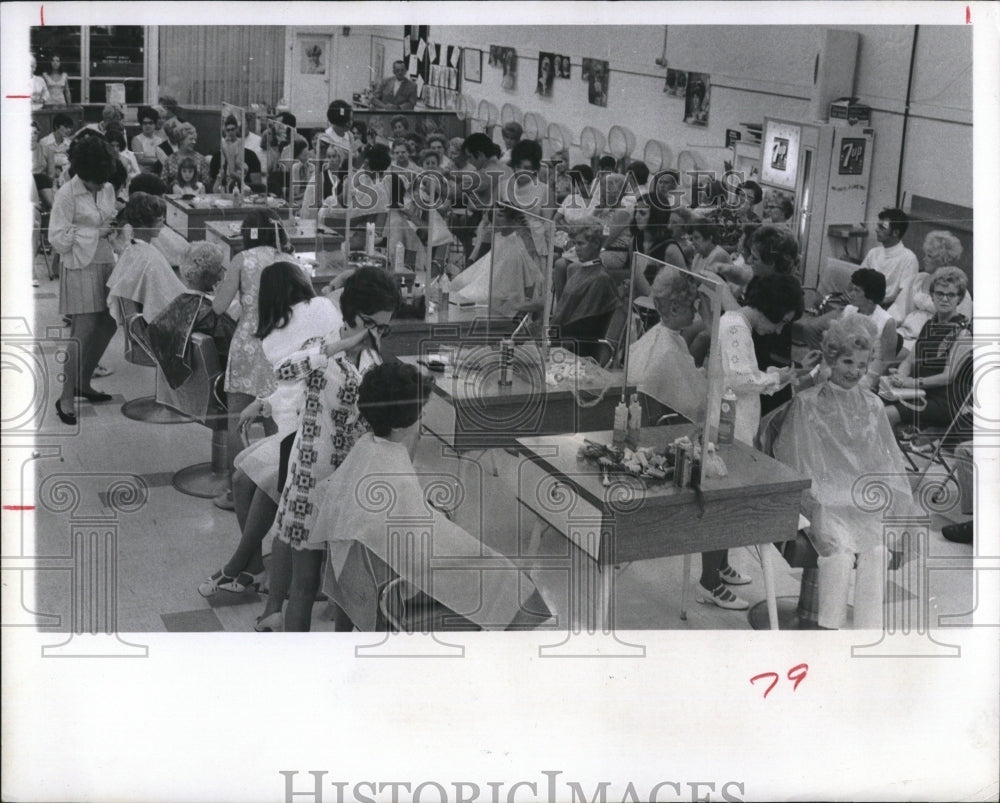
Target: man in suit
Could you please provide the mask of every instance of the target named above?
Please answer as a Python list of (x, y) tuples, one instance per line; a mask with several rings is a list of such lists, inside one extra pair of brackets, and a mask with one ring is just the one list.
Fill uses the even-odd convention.
[(384, 80), (373, 97), (372, 106), (379, 109), (390, 109), (413, 110), (417, 99), (417, 92), (416, 85), (407, 78), (405, 62), (396, 60), (393, 64), (393, 77)]

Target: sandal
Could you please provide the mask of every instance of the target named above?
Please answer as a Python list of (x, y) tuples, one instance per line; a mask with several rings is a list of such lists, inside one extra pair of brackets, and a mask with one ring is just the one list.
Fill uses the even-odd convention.
[(199, 585), (198, 590), (200, 595), (206, 598), (212, 596), (225, 586), (235, 581), (237, 579), (225, 575), (223, 570), (219, 570), (206, 581)]
[(752, 579), (741, 574), (731, 566), (728, 565), (719, 571), (719, 576), (723, 583), (730, 585), (746, 585), (752, 583)]
[(248, 590), (256, 592), (266, 592), (265, 583), (266, 572), (262, 571), (256, 575), (243, 571), (235, 578), (231, 578), (224, 582), (219, 583), (218, 588), (233, 593), (242, 593)]
[(283, 617), (280, 611), (265, 617), (258, 617), (254, 628), (255, 632), (281, 632), (283, 629)]
[(697, 587), (698, 602), (712, 604), (725, 609), (734, 610), (744, 610), (749, 607), (749, 603), (731, 592), (724, 584), (720, 583), (714, 590), (710, 591), (706, 589), (699, 583)]

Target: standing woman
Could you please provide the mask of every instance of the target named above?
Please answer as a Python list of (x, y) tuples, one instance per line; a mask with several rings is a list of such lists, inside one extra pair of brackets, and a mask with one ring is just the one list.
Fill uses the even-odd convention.
[(54, 199), (49, 228), (49, 241), (61, 257), (59, 312), (71, 319), (70, 346), (62, 392), (56, 403), (57, 414), (63, 423), (74, 426), (77, 422), (75, 396), (77, 392), (92, 401), (108, 401), (111, 397), (96, 390), (91, 385), (94, 370), (115, 332), (116, 326), (108, 311), (106, 283), (114, 267), (114, 258), (109, 239), (116, 213), (115, 192), (111, 182), (116, 160), (104, 138), (85, 136), (74, 142), (69, 151), (70, 166), (74, 176), (58, 190)]
[(43, 73), (43, 78), (48, 89), (49, 97), (48, 105), (69, 105), (71, 101), (70, 90), (68, 84), (68, 75), (61, 71), (61, 61), (59, 55), (54, 55), (51, 60), (51, 69), (49, 73)]
[[(243, 250), (234, 257), (216, 293), (212, 308), (219, 316), (226, 311), (235, 297), (239, 298), (240, 310), (239, 322), (231, 343), (225, 378), (228, 405), (229, 455), (228, 460), (230, 477), (233, 470), (233, 461), (241, 446), (239, 427), (240, 414), (255, 398), (268, 396), (276, 388), (272, 368), (263, 351), (261, 341), (256, 335), (258, 328), (258, 299), (261, 273), (266, 266), (281, 260), (289, 241), (276, 212), (268, 208), (253, 209), (242, 222)], [(231, 489), (215, 499), (216, 505), (224, 509), (234, 509)]]
[(401, 300), (398, 285), (384, 270), (362, 267), (347, 279), (339, 302), (344, 322), (339, 336), (354, 343), (343, 353), (330, 357), (329, 348), (300, 354), (278, 366), (276, 373), (283, 381), (305, 377), (306, 391), (291, 451), (287, 475), (271, 532), (274, 536), (268, 603), (255, 629), (268, 632), (281, 626), (283, 602), (289, 598), (283, 629), (303, 633), (310, 629), (312, 605), (320, 585), (325, 544), (308, 543), (316, 525), (316, 515), (327, 485), (324, 481), (337, 469), (357, 439), (367, 429), (357, 409), (358, 390), (364, 373), (382, 361), (379, 352), (380, 339), (390, 331), (390, 321)]

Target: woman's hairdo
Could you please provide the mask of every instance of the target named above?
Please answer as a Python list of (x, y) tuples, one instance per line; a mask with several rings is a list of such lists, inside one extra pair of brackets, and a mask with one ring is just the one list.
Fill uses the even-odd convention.
[(670, 268), (664, 268), (656, 275), (651, 288), (651, 296), (658, 310), (667, 304), (674, 303), (681, 305), (686, 305), (692, 308), (699, 298), (699, 284), (697, 280), (690, 276)]
[(155, 224), (158, 218), (164, 217), (166, 213), (166, 206), (164, 201), (161, 197), (141, 192), (130, 194), (129, 199), (123, 211), (125, 221), (135, 228), (147, 228)]
[(746, 295), (746, 306), (756, 309), (772, 323), (780, 324), (789, 313), (793, 313), (793, 321), (802, 316), (804, 305), (802, 288), (798, 279), (793, 275), (774, 273), (755, 278), (748, 287)]
[(963, 300), (967, 291), (968, 285), (968, 278), (964, 272), (959, 268), (952, 266), (947, 266), (936, 269), (932, 276), (929, 289), (932, 294), (940, 287), (952, 287), (959, 295), (958, 301)]
[(870, 351), (877, 338), (877, 327), (869, 316), (853, 313), (842, 316), (833, 322), (824, 332), (822, 342), (822, 350), (824, 359), (828, 364), (834, 362), (843, 354), (858, 350)]
[(756, 246), (761, 261), (772, 268), (776, 273), (791, 273), (798, 263), (798, 245), (793, 235), (788, 231), (769, 225), (763, 225), (755, 231), (752, 237), (752, 244)]
[(218, 284), (225, 274), (225, 253), (220, 245), (204, 241), (199, 241), (191, 244), (183, 256), (179, 269), (180, 278), (189, 288), (203, 292), (211, 292)]
[(587, 216), (576, 221), (571, 228), (571, 233), (574, 237), (579, 234), (583, 235), (589, 243), (603, 242), (604, 236), (604, 223), (595, 217), (591, 216)]
[(340, 307), (344, 320), (351, 326), (357, 325), (357, 314), (373, 315), (381, 311), (395, 312), (401, 301), (401, 294), (397, 282), (386, 271), (376, 268), (359, 268), (346, 280), (340, 300)]
[(925, 259), (925, 269), (934, 269), (955, 264), (961, 256), (963, 251), (961, 243), (957, 237), (950, 232), (942, 230), (936, 230), (928, 233), (923, 242), (923, 252)]
[(419, 418), (421, 409), (429, 395), (433, 382), (431, 378), (425, 378), (414, 366), (402, 363), (386, 362), (373, 368), (366, 373), (359, 388), (358, 409), (370, 426), (374, 435), (384, 438), (389, 437), (393, 429), (403, 429), (413, 425)]
[(104, 184), (110, 182), (114, 174), (116, 165), (119, 161), (104, 138), (97, 134), (85, 134), (77, 137), (70, 146), (68, 154), (73, 172), (82, 180), (91, 183)]

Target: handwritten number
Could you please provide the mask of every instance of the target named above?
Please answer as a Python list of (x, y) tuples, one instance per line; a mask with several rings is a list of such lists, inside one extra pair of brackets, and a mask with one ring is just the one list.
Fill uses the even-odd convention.
[(778, 673), (772, 672), (765, 672), (751, 678), (750, 681), (752, 684), (761, 679), (767, 677), (773, 677), (773, 680), (765, 692), (763, 696), (765, 699), (770, 691), (777, 685), (779, 678)]
[(802, 663), (790, 669), (787, 675), (788, 679), (794, 681), (793, 690), (796, 690), (798, 686), (805, 677), (808, 671), (808, 664)]
[[(808, 671), (808, 664), (802, 663), (789, 669), (787, 675), (787, 679), (793, 682), (793, 691), (795, 691), (800, 683), (804, 680)], [(763, 697), (765, 699), (778, 683), (780, 678), (779, 674), (775, 672), (764, 672), (755, 676), (750, 679), (751, 684), (755, 684), (759, 680), (766, 678), (772, 678), (770, 684), (764, 692)]]

